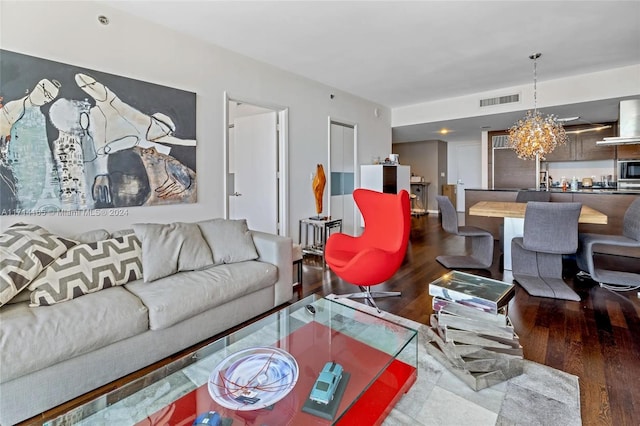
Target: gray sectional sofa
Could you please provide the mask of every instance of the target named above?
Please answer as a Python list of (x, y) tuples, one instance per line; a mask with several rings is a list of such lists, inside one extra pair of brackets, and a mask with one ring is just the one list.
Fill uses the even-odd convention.
[[(258, 256), (255, 260), (216, 259), (215, 264), (191, 270), (183, 270), (146, 283), (143, 278), (120, 285), (112, 285), (48, 306), (34, 306), (35, 288), (29, 299), (0, 306), (0, 425), (9, 425), (22, 421), (173, 354), (289, 301), (292, 297), (292, 239), (248, 230)], [(173, 256), (164, 249), (175, 247), (174, 241), (155, 250), (147, 244), (159, 243), (141, 238), (143, 264), (146, 268), (149, 262), (165, 263), (163, 256)], [(230, 245), (229, 235), (221, 235), (223, 244)], [(148, 253), (160, 253), (152, 258)], [(217, 250), (212, 247), (214, 259)]]

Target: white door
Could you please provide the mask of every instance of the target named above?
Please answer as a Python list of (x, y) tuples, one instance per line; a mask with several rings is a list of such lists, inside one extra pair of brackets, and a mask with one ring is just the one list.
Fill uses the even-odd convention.
[(465, 188), (470, 188), (474, 189), (481, 188), (482, 183), (481, 162), (481, 144), (469, 144), (456, 146), (457, 176), (457, 211), (461, 212), (465, 212)]
[(246, 218), (250, 229), (274, 234), (278, 234), (278, 190), (277, 167), (278, 163), (277, 124), (277, 113), (273, 111), (266, 113), (235, 118), (233, 122), (233, 138), (230, 138), (229, 172), (233, 177), (229, 197), (229, 218), (234, 219)]

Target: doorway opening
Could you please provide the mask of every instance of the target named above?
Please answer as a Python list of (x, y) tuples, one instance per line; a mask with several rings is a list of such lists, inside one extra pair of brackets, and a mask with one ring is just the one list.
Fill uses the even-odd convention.
[(289, 234), (288, 151), (288, 108), (251, 101), (232, 98), (225, 91), (224, 118), (226, 124), (224, 134), (224, 175), (223, 179), (225, 191), (224, 204), (225, 219), (246, 219), (249, 229), (286, 236)]

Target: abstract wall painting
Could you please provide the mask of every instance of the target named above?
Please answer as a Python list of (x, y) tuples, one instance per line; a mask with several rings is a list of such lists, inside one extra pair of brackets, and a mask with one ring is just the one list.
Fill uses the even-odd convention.
[(0, 49), (0, 215), (113, 208), (196, 202), (196, 97), (195, 93), (43, 59)]

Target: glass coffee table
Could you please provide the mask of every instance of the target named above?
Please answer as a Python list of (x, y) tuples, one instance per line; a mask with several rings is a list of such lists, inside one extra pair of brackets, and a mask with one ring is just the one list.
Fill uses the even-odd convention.
[[(312, 295), (282, 309), (122, 387), (49, 421), (45, 425), (95, 424), (140, 425), (170, 424), (193, 425), (197, 418), (209, 417), (210, 421), (223, 425), (348, 424), (378, 424), (417, 379), (417, 334), (414, 330), (342, 304), (338, 301)], [(308, 399), (320, 372), (328, 362), (343, 367), (342, 376), (328, 405)]]

